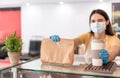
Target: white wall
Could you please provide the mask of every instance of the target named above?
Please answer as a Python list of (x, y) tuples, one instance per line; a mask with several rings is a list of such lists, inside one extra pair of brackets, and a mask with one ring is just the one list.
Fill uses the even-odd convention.
[(66, 4), (62, 5), (56, 4), (44, 4), (34, 5), (26, 6), (22, 6), (22, 14), (21, 12), (22, 20), (22, 36), (24, 44), (23, 47), (23, 52), (28, 52), (29, 42), (29, 41), (33, 35), (37, 35), (45, 37), (50, 37), (48, 36), (56, 34), (60, 35), (60, 37), (68, 38), (72, 38), (76, 37), (81, 34), (86, 32), (89, 31), (89, 16), (92, 10), (95, 9), (100, 8), (105, 10), (109, 15), (111, 18), (111, 3), (75, 3), (71, 4)]

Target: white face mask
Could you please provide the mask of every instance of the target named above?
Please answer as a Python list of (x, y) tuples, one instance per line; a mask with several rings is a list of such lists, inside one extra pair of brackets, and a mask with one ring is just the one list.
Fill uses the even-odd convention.
[(104, 30), (105, 32), (106, 26), (105, 22), (94, 22), (96, 23), (91, 23), (90, 26), (91, 30), (96, 34), (99, 34), (103, 32)]

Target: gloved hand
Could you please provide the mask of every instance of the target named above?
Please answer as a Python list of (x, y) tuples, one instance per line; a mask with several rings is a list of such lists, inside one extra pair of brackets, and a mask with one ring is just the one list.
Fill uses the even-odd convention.
[(109, 55), (107, 51), (107, 50), (104, 49), (100, 51), (102, 52), (99, 53), (99, 57), (102, 59), (103, 63), (103, 64), (107, 64), (109, 61)]
[(57, 35), (54, 35), (50, 36), (50, 39), (54, 42), (59, 42), (60, 41), (60, 37)]

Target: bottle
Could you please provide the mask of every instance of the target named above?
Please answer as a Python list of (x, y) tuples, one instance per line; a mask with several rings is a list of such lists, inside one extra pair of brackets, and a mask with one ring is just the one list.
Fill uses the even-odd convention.
[(105, 44), (103, 40), (95, 39), (91, 41), (91, 45), (92, 57), (92, 65), (95, 66), (102, 66), (103, 64), (102, 60), (99, 56), (99, 52), (100, 53), (103, 48), (104, 50)]

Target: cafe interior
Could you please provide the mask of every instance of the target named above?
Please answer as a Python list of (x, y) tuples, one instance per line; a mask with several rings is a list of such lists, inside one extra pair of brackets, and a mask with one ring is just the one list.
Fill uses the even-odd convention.
[[(92, 11), (98, 9), (100, 9), (104, 11), (108, 14), (110, 21), (112, 29), (116, 35), (114, 35), (119, 41), (120, 37), (120, 0), (0, 0), (0, 78), (110, 78), (120, 78), (120, 50), (117, 54), (113, 60), (108, 62), (107, 64), (103, 64), (103, 60), (100, 67), (99, 65), (100, 63), (99, 61), (95, 61), (91, 63), (87, 64), (84, 50), (85, 52), (85, 44), (79, 45), (75, 48), (74, 47), (74, 41), (73, 39), (87, 32), (91, 32), (89, 18)], [(16, 62), (11, 62), (11, 60), (9, 56), (9, 53), (19, 53), (19, 56), (15, 55), (11, 57), (13, 57), (13, 59), (18, 59), (18, 61)], [(58, 35), (60, 38), (60, 42), (54, 42), (50, 36), (54, 36), (52, 35)], [(98, 46), (105, 45), (99, 42), (95, 44), (97, 48), (96, 53), (93, 55), (98, 56), (97, 51), (99, 54), (98, 50)], [(16, 41), (19, 37), (18, 41), (22, 40), (22, 43), (15, 41), (16, 38)], [(19, 50), (12, 50), (18, 48), (19, 46)], [(111, 43), (110, 41), (109, 44)], [(20, 52), (15, 52), (18, 51)], [(18, 57), (20, 58), (15, 58)]]

